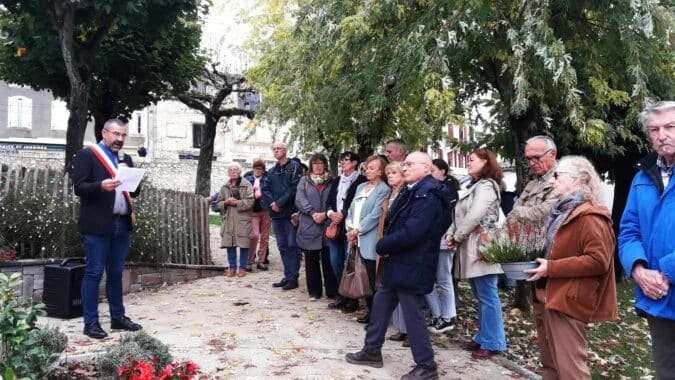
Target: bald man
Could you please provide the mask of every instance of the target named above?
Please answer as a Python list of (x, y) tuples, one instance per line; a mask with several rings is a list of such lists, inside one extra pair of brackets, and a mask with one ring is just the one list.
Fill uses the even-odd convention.
[(393, 203), (384, 222), (384, 236), (377, 244), (376, 249), (384, 269), (381, 286), (376, 290), (372, 311), (363, 349), (358, 352), (346, 354), (346, 361), (352, 364), (372, 366), (378, 368), (383, 366), (381, 351), (389, 321), (394, 309), (400, 303), (405, 321), (412, 354), (416, 367), (400, 379), (438, 379), (438, 374), (424, 316), (425, 295), (433, 290), (439, 253), (439, 242), (445, 230), (439, 220), (448, 217), (447, 210), (451, 200), (451, 194), (445, 185), (431, 177), (431, 158), (426, 153), (415, 152), (408, 155), (403, 164), (404, 178), (407, 184)]

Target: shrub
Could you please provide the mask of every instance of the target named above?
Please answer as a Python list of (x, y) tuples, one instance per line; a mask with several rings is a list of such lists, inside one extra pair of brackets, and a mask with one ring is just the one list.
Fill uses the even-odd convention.
[(72, 204), (66, 200), (61, 199), (59, 195), (52, 195), (54, 181), (46, 183), (37, 183), (34, 188), (26, 189), (11, 187), (0, 201), (0, 219), (4, 222), (0, 230), (7, 243), (12, 244), (18, 258), (34, 258), (76, 256), (82, 255), (82, 250), (77, 229), (76, 223), (73, 217)]
[(14, 290), (21, 282), (21, 275), (17, 272), (10, 276), (0, 273), (0, 334), (1, 338), (0, 351), (0, 377), (9, 378), (21, 378), (38, 379), (47, 374), (51, 365), (65, 348), (67, 343), (67, 338), (57, 328), (40, 330), (35, 327), (38, 316), (45, 314), (43, 304), (35, 304), (31, 298), (19, 304), (13, 296)]
[(143, 361), (151, 361), (153, 357), (157, 360), (159, 365), (163, 367), (172, 362), (172, 358), (166, 345), (142, 330), (136, 332), (125, 334), (121, 337), (120, 342), (104, 354), (97, 358), (100, 374), (103, 378), (117, 378), (118, 374), (118, 368), (126, 366), (130, 360)]

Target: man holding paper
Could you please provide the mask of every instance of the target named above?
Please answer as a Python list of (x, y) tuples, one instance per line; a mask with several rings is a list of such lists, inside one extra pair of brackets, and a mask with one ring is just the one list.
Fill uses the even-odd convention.
[(125, 314), (122, 292), (122, 276), (126, 257), (131, 241), (131, 233), (133, 222), (133, 211), (131, 199), (140, 193), (139, 187), (132, 193), (118, 189), (123, 182), (117, 179), (118, 168), (124, 166), (133, 167), (131, 157), (121, 151), (127, 134), (127, 125), (119, 119), (111, 119), (105, 123), (102, 132), (102, 140), (97, 144), (80, 150), (74, 159), (73, 176), (75, 194), (80, 197), (80, 214), (78, 225), (86, 257), (86, 268), (81, 287), (84, 323), (84, 335), (100, 340), (108, 335), (100, 326), (98, 312), (98, 293), (99, 285), (104, 269), (106, 273), (106, 295), (108, 299), (112, 329), (121, 329), (131, 331), (140, 330), (142, 326), (131, 321)]

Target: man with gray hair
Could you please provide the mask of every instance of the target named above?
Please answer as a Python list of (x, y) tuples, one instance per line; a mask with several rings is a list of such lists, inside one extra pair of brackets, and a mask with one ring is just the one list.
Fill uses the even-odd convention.
[(386, 142), (385, 149), (385, 154), (387, 158), (388, 162), (400, 161), (403, 162), (406, 157), (406, 146), (405, 141), (399, 138), (395, 138), (390, 140)]
[(508, 220), (511, 223), (529, 223), (543, 227), (545, 224), (550, 210), (556, 200), (552, 195), (553, 185), (550, 181), (553, 174), (556, 163), (557, 148), (553, 141), (549, 136), (535, 136), (527, 140), (524, 151), (524, 157), (527, 161), (529, 166), (536, 178), (528, 182), (509, 213)]
[(625, 270), (636, 282), (636, 310), (639, 315), (647, 318), (652, 342), (652, 356), (658, 379), (675, 379), (675, 292), (671, 291), (671, 285), (675, 280), (675, 232), (675, 191), (672, 179), (675, 160), (675, 101), (661, 101), (650, 105), (641, 113), (640, 118), (644, 132), (648, 136), (655, 151), (651, 153), (637, 164), (639, 171), (634, 177), (620, 224), (619, 247), (620, 260)]

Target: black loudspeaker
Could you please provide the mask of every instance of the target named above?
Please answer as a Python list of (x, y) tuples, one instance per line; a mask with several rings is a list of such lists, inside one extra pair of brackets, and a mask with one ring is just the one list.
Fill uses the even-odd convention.
[(81, 284), (85, 271), (86, 265), (83, 258), (65, 259), (59, 264), (45, 265), (44, 270), (43, 302), (46, 306), (47, 316), (63, 318), (73, 318), (82, 316), (82, 309)]

